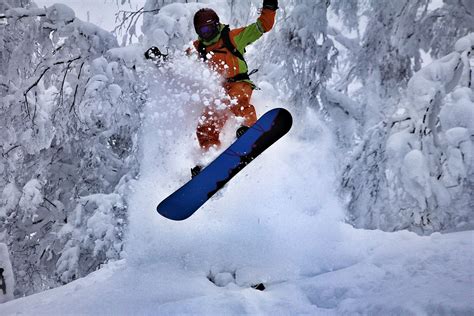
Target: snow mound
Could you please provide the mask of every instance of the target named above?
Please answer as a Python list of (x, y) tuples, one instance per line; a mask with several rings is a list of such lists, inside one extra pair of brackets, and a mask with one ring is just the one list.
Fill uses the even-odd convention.
[(14, 295), (13, 291), (14, 287), (14, 278), (8, 250), (7, 246), (0, 242), (0, 304), (14, 299)]
[(474, 50), (474, 33), (470, 33), (470, 34), (458, 40), (455, 44), (455, 49), (456, 51), (461, 53), (461, 52)]
[(74, 10), (66, 5), (58, 3), (51, 6), (46, 9), (46, 16), (49, 20), (55, 24), (62, 23), (67, 24), (73, 22), (76, 16)]
[[(354, 315), (470, 315), (474, 313), (474, 295), (473, 291), (474, 263), (472, 252), (474, 232), (443, 234), (436, 233), (429, 237), (421, 237), (409, 232), (386, 233), (379, 231), (357, 230), (347, 225), (339, 224), (330, 228), (339, 232), (339, 238), (326, 241), (327, 251), (316, 261), (310, 261), (315, 266), (321, 266), (321, 260), (332, 261), (332, 266), (305, 274), (289, 270), (285, 277), (265, 280), (265, 291), (254, 290), (247, 284), (236, 284), (234, 279), (251, 272), (239, 271), (228, 271), (219, 273), (215, 284), (209, 281), (209, 271), (190, 267), (185, 263), (198, 259), (191, 254), (181, 253), (183, 259), (179, 265), (171, 265), (164, 257), (158, 258), (151, 254), (147, 263), (136, 265), (124, 260), (110, 264), (86, 277), (62, 287), (0, 305), (0, 315), (136, 315), (173, 314), (216, 315), (269, 314)], [(304, 242), (316, 241), (324, 235), (315, 230)], [(203, 234), (193, 230), (188, 238), (196, 240), (203, 238)], [(266, 265), (270, 270), (276, 263), (267, 261)], [(175, 252), (183, 249), (179, 247), (173, 247)], [(288, 255), (289, 260), (299, 260)]]

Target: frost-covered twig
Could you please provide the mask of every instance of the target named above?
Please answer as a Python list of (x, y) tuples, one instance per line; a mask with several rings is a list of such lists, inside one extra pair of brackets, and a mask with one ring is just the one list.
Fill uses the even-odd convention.
[(75, 61), (73, 60), (72, 60), (67, 63), (66, 69), (64, 72), (63, 80), (62, 81), (60, 91), (60, 105), (62, 106), (64, 102), (64, 87), (66, 80), (67, 75), (70, 69), (71, 64)]
[(24, 93), (25, 103), (26, 108), (27, 116), (30, 117), (29, 105), (27, 95), (30, 91), (32, 89), (36, 86), (37, 86), (40, 81), (46, 73), (50, 68), (48, 67), (44, 69), (40, 76), (36, 79), (32, 85), (31, 84)]
[(57, 208), (57, 205), (50, 201), (48, 198), (44, 197), (43, 196), (44, 201), (48, 203), (54, 207)]
[(75, 106), (78, 90), (83, 67), (85, 63), (83, 62), (80, 67), (77, 79), (77, 84), (75, 88), (74, 96), (73, 97), (73, 101), (70, 108), (69, 112), (73, 111), (73, 110)]
[(37, 14), (31, 15), (33, 14), (16, 15), (12, 15), (0, 14), (0, 19), (6, 19), (15, 18), (20, 19), (30, 17), (44, 17), (46, 16), (45, 12), (44, 14)]
[(82, 57), (78, 57), (64, 61), (59, 61), (55, 62), (50, 66), (46, 67), (37, 79), (28, 87), (24, 93), (25, 103), (26, 108), (27, 116), (30, 117), (29, 106), (28, 99), (27, 95), (33, 88), (37, 86), (48, 70), (53, 66), (54, 66), (67, 63), (69, 64), (75, 61), (80, 59)]
[(113, 33), (122, 32), (125, 30), (125, 32), (130, 34), (130, 36), (134, 36), (135, 32), (136, 25), (140, 17), (145, 13), (158, 13), (161, 9), (147, 10), (143, 7), (136, 11), (129, 11), (121, 10), (115, 14), (116, 19), (115, 23), (121, 22), (114, 28)]
[(2, 152), (2, 157), (4, 158), (8, 156), (10, 152), (17, 148), (21, 147), (21, 145), (16, 145), (10, 148), (10, 149), (3, 153)]

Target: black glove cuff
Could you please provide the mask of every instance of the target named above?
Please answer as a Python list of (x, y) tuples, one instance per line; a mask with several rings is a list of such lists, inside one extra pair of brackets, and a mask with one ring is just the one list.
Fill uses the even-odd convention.
[(154, 46), (150, 48), (144, 54), (146, 59), (154, 59), (158, 58), (163, 55), (159, 49), (156, 47)]

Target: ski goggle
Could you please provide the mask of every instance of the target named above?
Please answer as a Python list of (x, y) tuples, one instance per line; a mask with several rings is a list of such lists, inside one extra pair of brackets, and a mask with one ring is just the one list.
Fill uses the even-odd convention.
[(203, 39), (209, 39), (213, 37), (217, 32), (217, 26), (214, 24), (207, 24), (209, 25), (204, 25), (200, 27), (199, 26), (198, 33)]

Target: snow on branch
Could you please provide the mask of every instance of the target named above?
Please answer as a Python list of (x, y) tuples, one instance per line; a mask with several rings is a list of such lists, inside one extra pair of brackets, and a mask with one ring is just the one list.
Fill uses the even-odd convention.
[(69, 113), (70, 112), (72, 112), (75, 106), (77, 98), (77, 94), (79, 89), (79, 81), (81, 77), (83, 69), (85, 62), (82, 62), (82, 63), (79, 69), (79, 73), (77, 78), (78, 82), (76, 85), (74, 92), (73, 101), (70, 107)]
[[(63, 64), (68, 64), (68, 69), (72, 63), (82, 58), (83, 57), (79, 56), (78, 57), (67, 60), (57, 61), (55, 62), (43, 69), (42, 73), (35, 79), (31, 85), (27, 88), (23, 94), (24, 96), (26, 109), (28, 117), (30, 117), (29, 104), (27, 95), (33, 88), (37, 86), (48, 70), (55, 66)], [(33, 120), (34, 122), (35, 113), (33, 115)], [(66, 72), (68, 71), (67, 69)]]
[(334, 27), (328, 27), (328, 35), (333, 37), (333, 38), (347, 49), (350, 51), (355, 52), (359, 51), (360, 49), (359, 41), (356, 39), (352, 39), (342, 35), (341, 31), (337, 29)]
[(45, 9), (32, 9), (14, 8), (16, 9), (11, 9), (7, 10), (4, 14), (0, 14), (0, 19), (20, 19), (30, 17), (44, 17), (48, 14), (47, 13)]

